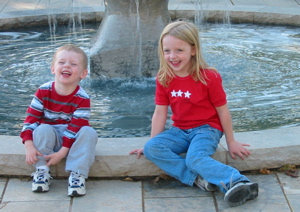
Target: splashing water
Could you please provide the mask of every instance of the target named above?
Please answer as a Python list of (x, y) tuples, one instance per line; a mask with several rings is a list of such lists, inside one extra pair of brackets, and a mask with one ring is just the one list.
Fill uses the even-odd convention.
[[(233, 25), (229, 28), (208, 24), (200, 29), (202, 49), (207, 62), (218, 69), (223, 78), (223, 83), (228, 96), (228, 104), (232, 114), (235, 131), (246, 131), (299, 125), (300, 121), (300, 43), (299, 29), (286, 27), (272, 27), (252, 25)], [(44, 27), (23, 29), (18, 31), (10, 31), (0, 32), (0, 80), (1, 84), (0, 91), (1, 98), (0, 105), (0, 116), (1, 122), (0, 133), (6, 135), (18, 135), (21, 129), (26, 110), (37, 88), (43, 83), (54, 78), (50, 73), (50, 65), (55, 49), (64, 44), (71, 43), (79, 45), (89, 55), (90, 39), (96, 31), (97, 23), (78, 27), (76, 35), (66, 26), (55, 27), (56, 34), (54, 43), (48, 28)], [(151, 117), (155, 107), (154, 102), (155, 82), (153, 78), (134, 80), (124, 80), (120, 79), (108, 80), (93, 80), (88, 78), (82, 81), (82, 85), (92, 98), (92, 105), (91, 124), (97, 131), (100, 137), (128, 137), (149, 136), (150, 130)], [(168, 127), (173, 123), (168, 119)]]

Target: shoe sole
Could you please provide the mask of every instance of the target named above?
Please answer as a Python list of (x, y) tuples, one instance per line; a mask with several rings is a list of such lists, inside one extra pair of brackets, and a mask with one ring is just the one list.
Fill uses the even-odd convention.
[(34, 188), (32, 188), (33, 193), (34, 192), (47, 192), (50, 190), (48, 189), (47, 191), (45, 188), (44, 190), (42, 186), (38, 186)]
[(252, 200), (258, 197), (258, 184), (256, 183), (245, 183), (247, 184), (242, 184), (232, 188), (232, 190), (231, 190), (225, 194), (224, 200), (232, 207), (237, 206), (244, 204), (247, 200)]
[(75, 189), (74, 191), (71, 191), (73, 192), (67, 195), (73, 197), (78, 197), (86, 195), (84, 194), (86, 193), (82, 194), (78, 193)]

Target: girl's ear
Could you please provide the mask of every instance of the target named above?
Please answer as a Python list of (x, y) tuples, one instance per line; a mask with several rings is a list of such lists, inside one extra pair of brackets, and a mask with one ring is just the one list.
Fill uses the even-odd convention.
[(191, 55), (194, 56), (196, 55), (196, 48), (197, 47), (193, 46), (192, 47)]

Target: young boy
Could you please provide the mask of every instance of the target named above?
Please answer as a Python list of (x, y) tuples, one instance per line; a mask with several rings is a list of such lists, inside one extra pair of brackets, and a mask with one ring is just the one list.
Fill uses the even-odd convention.
[(66, 157), (66, 164), (65, 171), (70, 172), (68, 188), (68, 196), (82, 196), (86, 194), (85, 185), (85, 180), (88, 176), (89, 170), (94, 161), (95, 155), (95, 148), (98, 138), (96, 131), (89, 126), (90, 108), (90, 99), (86, 92), (79, 86), (79, 82), (86, 77), (88, 73), (87, 66), (87, 57), (84, 51), (80, 48), (74, 45), (69, 44), (59, 48), (54, 55), (51, 67), (51, 71), (54, 76), (54, 81), (43, 84), (37, 91), (30, 105), (27, 110), (27, 114), (22, 131), (20, 135), (25, 146), (26, 152), (26, 160), (27, 164), (36, 166), (36, 172), (32, 173), (33, 178), (32, 187), (32, 191), (37, 192), (45, 192), (49, 190), (50, 180), (51, 176), (48, 168), (52, 165), (57, 165), (62, 159)]

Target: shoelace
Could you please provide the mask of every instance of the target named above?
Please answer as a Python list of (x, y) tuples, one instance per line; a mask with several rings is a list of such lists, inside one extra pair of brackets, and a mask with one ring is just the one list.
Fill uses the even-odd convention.
[(72, 184), (77, 185), (80, 183), (80, 173), (73, 172), (71, 173), (72, 177)]
[(37, 177), (35, 178), (39, 181), (46, 179), (44, 178), (46, 177), (52, 179), (54, 179), (50, 176), (49, 172), (46, 171), (42, 169), (38, 169), (37, 171), (32, 173), (31, 176), (34, 176), (35, 173), (37, 173)]
[(232, 183), (233, 176), (233, 172), (230, 179), (229, 187), (229, 189), (223, 181), (220, 182), (220, 183), (223, 188), (227, 191), (233, 187), (233, 181)]

